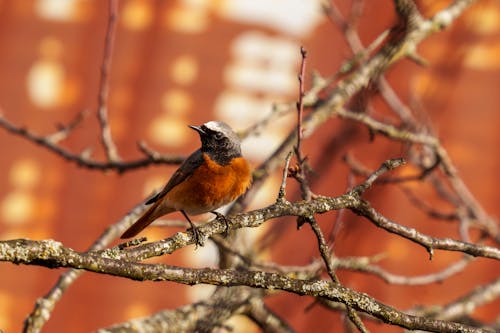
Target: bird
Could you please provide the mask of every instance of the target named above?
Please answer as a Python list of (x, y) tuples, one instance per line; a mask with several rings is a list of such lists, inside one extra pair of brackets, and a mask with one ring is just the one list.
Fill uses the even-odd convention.
[(226, 224), (226, 232), (228, 227), (224, 215), (214, 211), (233, 201), (244, 193), (250, 187), (252, 178), (250, 163), (242, 156), (240, 139), (230, 126), (220, 121), (209, 121), (200, 126), (188, 125), (198, 133), (201, 141), (201, 147), (190, 155), (173, 174), (162, 190), (145, 202), (146, 205), (152, 205), (143, 215), (122, 234), (121, 239), (134, 237), (155, 220), (160, 217), (179, 210), (189, 223), (193, 232), (196, 245), (202, 245), (201, 236), (198, 230), (190, 219), (188, 215), (197, 215), (209, 212), (223, 217)]

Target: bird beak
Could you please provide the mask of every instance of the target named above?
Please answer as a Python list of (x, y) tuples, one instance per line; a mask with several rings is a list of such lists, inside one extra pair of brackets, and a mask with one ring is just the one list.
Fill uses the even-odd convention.
[(187, 126), (194, 130), (198, 132), (201, 136), (202, 135), (207, 133), (199, 126), (189, 125)]

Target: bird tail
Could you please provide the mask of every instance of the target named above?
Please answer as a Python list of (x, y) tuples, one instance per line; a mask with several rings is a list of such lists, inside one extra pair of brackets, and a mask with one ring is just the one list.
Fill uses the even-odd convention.
[(170, 207), (166, 208), (161, 205), (162, 200), (158, 200), (131, 226), (122, 234), (121, 239), (124, 239), (134, 237), (146, 227), (159, 217), (174, 211), (176, 210)]

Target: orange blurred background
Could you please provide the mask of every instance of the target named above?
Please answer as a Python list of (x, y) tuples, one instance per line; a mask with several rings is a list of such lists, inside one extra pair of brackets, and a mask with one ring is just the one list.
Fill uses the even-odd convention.
[[(119, 18), (110, 75), (109, 116), (113, 137), (122, 157), (127, 160), (142, 157), (136, 145), (140, 139), (158, 151), (186, 155), (197, 147), (198, 140), (186, 124), (199, 124), (212, 119), (224, 120), (240, 131), (270, 113), (273, 103), (293, 102), (297, 97), (301, 44), (308, 50), (307, 71), (330, 76), (352, 55), (340, 31), (320, 13), (320, 1), (246, 0), (181, 0), (171, 1), (120, 0)], [(5, 118), (43, 136), (56, 130), (57, 124), (70, 122), (80, 110), (90, 110), (90, 115), (62, 145), (76, 154), (90, 148), (95, 158), (104, 159), (96, 116), (98, 86), (107, 20), (107, 1), (58, 0), (8, 1), (0, 1), (0, 107)], [(425, 111), (467, 185), (489, 214), (499, 216), (497, 183), (500, 112), (500, 4), (495, 0), (479, 2), (449, 29), (422, 42), (419, 52), (430, 64), (423, 68), (405, 59), (391, 68), (386, 76), (402, 100)], [(0, 238), (55, 239), (76, 250), (84, 252), (100, 233), (167, 180), (174, 167), (158, 166), (123, 173), (93, 171), (69, 163), (45, 149), (0, 129)], [(46, 332), (63, 332), (70, 322), (74, 333), (85, 332), (164, 309), (174, 308), (209, 296), (214, 287), (207, 286), (186, 287), (170, 283), (137, 282), (86, 272), (65, 294), (46, 325)], [(305, 150), (322, 181), (313, 180), (314, 193), (334, 196), (345, 192), (349, 170), (341, 158), (347, 151), (373, 169), (386, 159), (403, 154), (401, 146), (380, 138), (371, 143), (366, 128), (333, 118), (305, 142)], [(431, 262), (423, 248), (376, 228), (366, 221), (347, 212), (335, 241), (335, 253), (340, 256), (388, 254), (381, 266), (396, 274), (419, 275), (437, 271), (460, 259), (460, 254), (438, 251)], [(460, 296), (476, 285), (487, 283), (499, 276), (500, 266), (492, 260), (478, 259), (463, 272), (442, 283), (418, 287), (390, 286), (376, 278), (350, 272), (340, 272), (341, 282), (401, 309), (423, 304), (444, 304)], [(0, 263), (0, 328), (7, 332), (19, 332), (36, 299), (47, 293), (63, 270)], [(280, 235), (264, 258), (290, 265), (306, 264), (319, 257), (312, 233), (306, 226), (297, 232), (294, 219), (284, 219), (247, 231), (249, 241), (270, 233)], [(366, 197), (389, 218), (433, 236), (458, 238), (457, 224), (432, 220), (411, 206), (397, 186), (373, 188)], [(316, 306), (306, 312), (311, 298), (280, 294), (269, 297), (268, 304), (299, 332), (336, 332), (341, 326), (340, 315)], [(396, 22), (392, 1), (366, 1), (357, 27), (365, 46)], [(242, 149), (255, 166), (268, 157), (293, 125), (293, 114), (271, 125), (263, 134), (246, 139)], [(163, 259), (172, 264), (199, 267), (217, 264), (216, 252), (211, 245), (195, 251), (192, 246)], [(279, 171), (268, 181), (251, 206), (256, 209), (274, 201), (279, 184)], [(492, 322), (500, 309), (499, 300), (475, 311), (475, 318)], [(249, 321), (239, 317), (232, 320), (236, 332), (259, 332)], [(430, 16), (447, 1), (419, 1), (421, 10)], [(150, 227), (145, 233), (150, 240), (159, 239), (177, 230)], [(332, 230), (336, 213), (318, 217), (325, 234)], [(389, 332), (389, 327), (370, 323), (373, 332)], [(338, 6), (346, 14), (351, 1), (338, 1)], [(430, 191), (420, 190), (429, 202), (436, 199)], [(384, 103), (374, 101), (381, 113), (386, 112)], [(290, 199), (299, 197), (289, 190)]]

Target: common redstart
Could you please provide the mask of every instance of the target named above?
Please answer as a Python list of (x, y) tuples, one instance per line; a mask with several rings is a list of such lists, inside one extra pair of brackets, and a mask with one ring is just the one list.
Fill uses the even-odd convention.
[(162, 190), (144, 203), (148, 205), (153, 204), (120, 238), (132, 238), (159, 217), (175, 211), (180, 211), (190, 224), (197, 244), (201, 245), (199, 232), (191, 221), (188, 215), (196, 215), (209, 212), (219, 215), (214, 210), (233, 201), (247, 190), (251, 182), (251, 169), (249, 164), (241, 154), (240, 140), (234, 131), (225, 122), (211, 121), (199, 126), (188, 126), (199, 133), (201, 141), (201, 148), (197, 150), (188, 157), (175, 172)]

